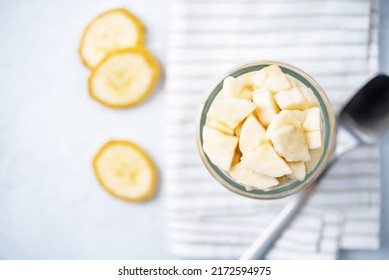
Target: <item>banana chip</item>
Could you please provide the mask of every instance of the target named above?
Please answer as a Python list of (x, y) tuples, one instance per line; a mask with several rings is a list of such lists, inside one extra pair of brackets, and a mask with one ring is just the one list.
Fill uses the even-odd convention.
[(143, 149), (131, 142), (120, 140), (114, 140), (105, 144), (96, 155), (93, 161), (93, 167), (96, 175), (101, 185), (111, 194), (116, 197), (132, 202), (142, 202), (150, 199), (154, 196), (157, 180), (157, 173), (156, 168), (153, 162)]
[(92, 98), (109, 107), (116, 108), (121, 108), (130, 107), (143, 101), (150, 93), (154, 87), (158, 79), (160, 70), (157, 62), (151, 54), (143, 47), (137, 47), (118, 51), (110, 54), (94, 69), (89, 79), (89, 91)]
[(110, 10), (94, 18), (86, 28), (83, 34), (79, 50), (82, 61), (89, 68), (95, 68), (100, 62), (108, 53), (121, 49), (142, 45), (144, 42), (145, 33), (143, 24), (138, 18), (125, 9), (120, 8), (118, 9)]

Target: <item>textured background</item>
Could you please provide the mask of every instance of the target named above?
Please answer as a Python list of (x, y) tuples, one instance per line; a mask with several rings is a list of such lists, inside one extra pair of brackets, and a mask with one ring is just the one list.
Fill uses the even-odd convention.
[[(48, 1), (12, 1), (0, 0), (0, 33), (2, 40), (0, 47), (0, 132), (0, 259), (49, 259), (53, 258), (78, 259), (146, 259), (173, 258), (167, 250), (162, 200), (160, 194), (150, 203), (139, 205), (125, 203), (109, 196), (98, 185), (91, 170), (90, 159), (101, 144), (112, 138), (126, 138), (140, 143), (152, 156), (161, 168), (164, 163), (164, 143), (157, 143), (163, 138), (164, 106), (163, 78), (159, 88), (146, 103), (130, 110), (118, 111), (109, 110), (89, 98), (86, 89), (88, 73), (79, 60), (77, 49), (82, 31), (89, 20), (101, 11), (123, 5), (139, 16), (148, 29), (147, 44), (164, 65), (166, 48), (167, 1), (140, 0), (100, 2), (90, 0)], [(389, 174), (384, 171), (389, 169), (389, 133), (382, 139), (382, 182), (383, 186), (382, 245), (380, 251), (362, 252), (343, 252), (341, 258), (389, 258), (389, 205), (384, 201), (389, 201)], [(381, 1), (380, 13), (381, 69), (389, 74), (389, 1)]]

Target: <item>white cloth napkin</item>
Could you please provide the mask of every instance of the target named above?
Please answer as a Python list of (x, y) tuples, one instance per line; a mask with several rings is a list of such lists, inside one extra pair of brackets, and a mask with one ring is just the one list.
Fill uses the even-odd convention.
[[(199, 106), (207, 88), (216, 78), (238, 64), (254, 60), (280, 60), (297, 66), (314, 76), (328, 94), (336, 112), (366, 80), (378, 71), (377, 19), (376, 1), (364, 0), (321, 1), (317, 0), (214, 0), (172, 0), (170, 8), (170, 17), (167, 76), (168, 107), (166, 136), (167, 152), (167, 169), (165, 181), (165, 199), (171, 248), (177, 256), (187, 258), (238, 258), (289, 199), (262, 201), (241, 197), (228, 191), (214, 180), (203, 165), (197, 151), (195, 141), (195, 122)], [(335, 259), (340, 249), (376, 249), (379, 245), (380, 192), (380, 176), (379, 149), (375, 146), (361, 148), (352, 152), (339, 161), (321, 183), (319, 189), (297, 217), (279, 239), (266, 257), (272, 259)]]

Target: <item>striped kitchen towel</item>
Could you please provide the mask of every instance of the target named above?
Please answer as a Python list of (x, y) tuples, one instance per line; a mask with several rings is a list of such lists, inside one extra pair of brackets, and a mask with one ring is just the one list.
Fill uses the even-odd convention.
[[(167, 214), (171, 251), (178, 256), (185, 258), (238, 258), (286, 203), (288, 198), (270, 201), (253, 200), (233, 194), (215, 181), (203, 165), (197, 151), (195, 139), (195, 120), (206, 89), (211, 85), (214, 79), (238, 64), (254, 60), (279, 60), (295, 65), (314, 76), (328, 94), (337, 112), (361, 85), (377, 72), (378, 62), (377, 10), (376, 1), (364, 0), (274, 0), (172, 0), (170, 4), (170, 16), (167, 75), (167, 113), (166, 142), (167, 155), (164, 197)], [(348, 154), (329, 172), (312, 198), (279, 239), (266, 257), (272, 259), (335, 259), (340, 249), (376, 249), (379, 245), (380, 187), (380, 173), (379, 148), (375, 146), (361, 148)]]

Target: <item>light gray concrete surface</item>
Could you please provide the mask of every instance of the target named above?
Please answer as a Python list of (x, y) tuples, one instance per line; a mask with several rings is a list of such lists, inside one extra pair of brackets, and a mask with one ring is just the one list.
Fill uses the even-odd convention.
[(98, 185), (90, 163), (94, 154), (104, 142), (113, 139), (128, 139), (140, 144), (152, 157), (160, 168), (164, 163), (163, 122), (165, 98), (162, 79), (159, 87), (146, 102), (129, 110), (115, 110), (109, 109), (92, 100), (87, 93), (87, 81), (90, 71), (82, 65), (77, 51), (83, 30), (89, 21), (98, 14), (109, 9), (125, 6), (141, 18), (147, 28), (147, 46), (157, 57), (161, 64), (165, 65), (166, 26), (168, 9), (166, 1), (122, 0), (105, 1), (87, 0), (40, 0), (36, 1), (18, 0), (0, 0), (0, 32), (2, 40), (0, 46), (0, 231), (0, 259), (157, 259), (170, 257), (166, 239), (165, 219), (161, 192), (150, 202), (136, 205), (113, 198)]

